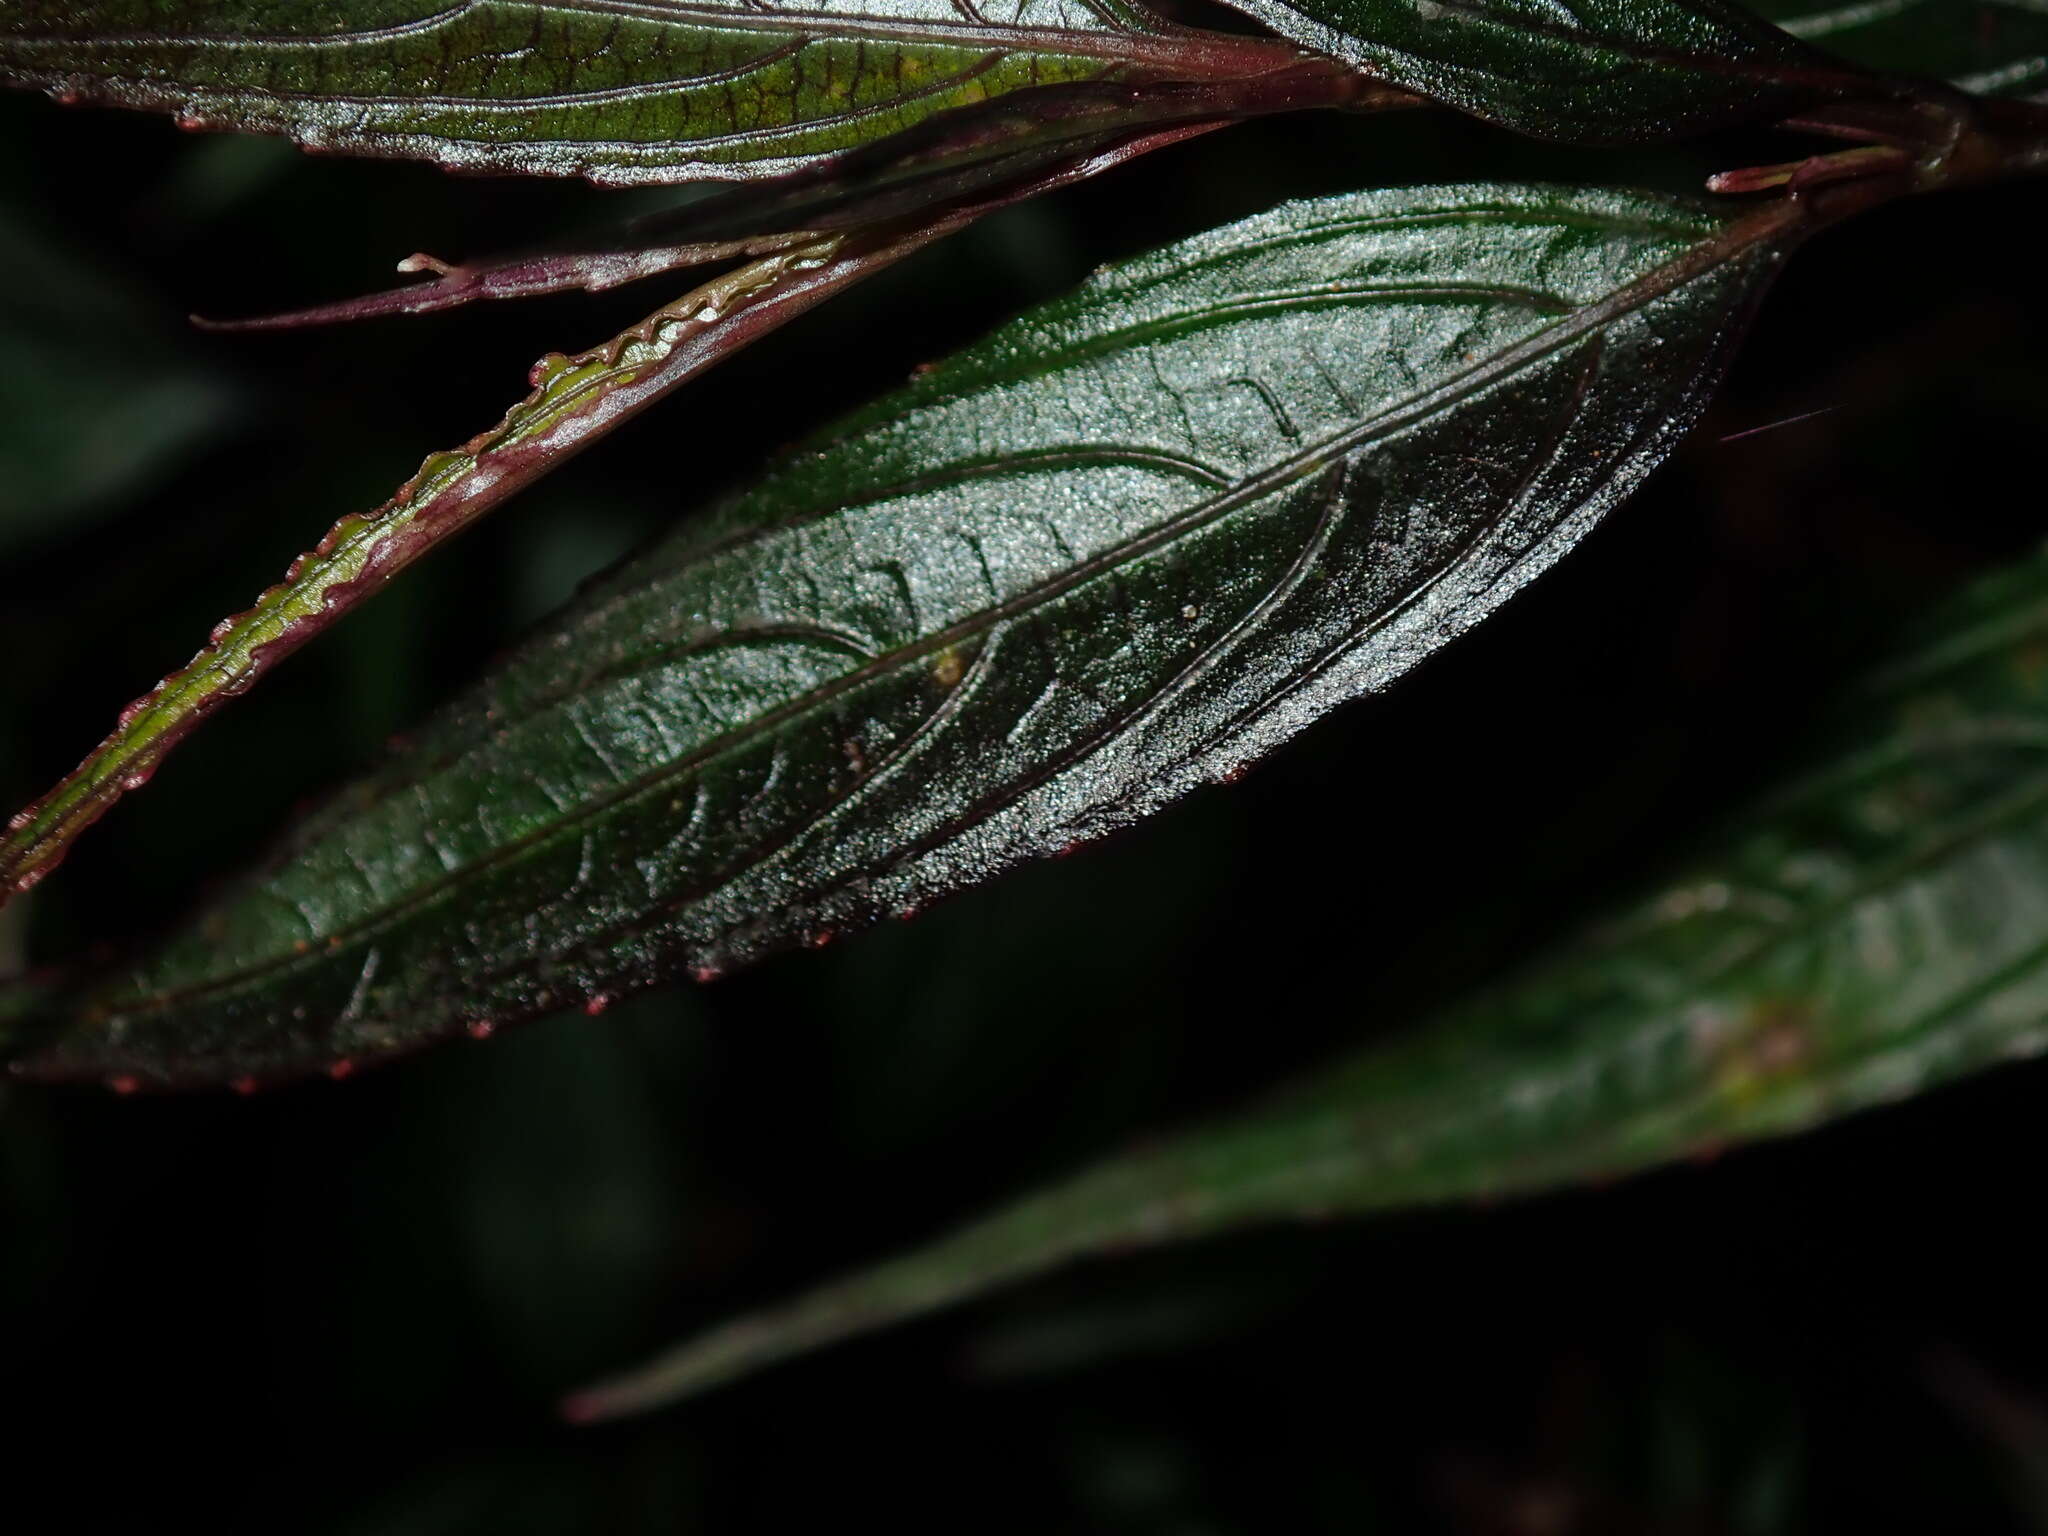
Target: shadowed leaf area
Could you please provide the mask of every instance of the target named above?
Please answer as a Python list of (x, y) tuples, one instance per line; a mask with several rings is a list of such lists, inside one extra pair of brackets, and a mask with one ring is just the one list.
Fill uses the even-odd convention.
[(1098, 81), (1186, 80), (1252, 72), (1286, 60), (1272, 44), (1169, 27), (1124, 0), (1013, 0), (983, 9), (950, 0), (356, 0), (344, 6), (301, 0), (5, 0), (0, 5), (0, 81), (45, 89), (61, 100), (179, 112), (184, 126), (287, 133), (311, 150), (429, 158), (455, 168), (536, 174), (582, 174), (607, 182), (658, 182), (774, 173), (882, 138), (943, 112), (1032, 86)]
[(1381, 688), (1541, 574), (1680, 437), (1798, 224), (1797, 206), (1771, 203), (1735, 222), (1696, 203), (1645, 195), (1474, 185), (1356, 194), (1290, 205), (1100, 273), (1072, 296), (1029, 313), (795, 452), (755, 484), (598, 583), (374, 774), (305, 823), (271, 867), (210, 903), (160, 948), (12, 1011), (52, 1039), (24, 1068), (150, 1084), (285, 1076), (571, 1005), (591, 1007), (680, 972), (703, 976), (894, 913), (1130, 823), (1199, 784), (1226, 778), (1338, 703)]
[(926, 1248), (774, 1311), (726, 1325), (636, 1375), (570, 1403), (580, 1417), (627, 1412), (711, 1386), (770, 1362), (1084, 1257), (1195, 1238), (1250, 1224), (1498, 1195), (1625, 1173), (1754, 1138), (1786, 1134), (2043, 1049), (2048, 1033), (2048, 560), (2040, 557), (1969, 592), (1843, 705), (1785, 785), (1731, 824), (1685, 877), (1607, 919), (1578, 946), (1253, 1112), (1104, 1165)]
[(2048, 95), (2048, 4), (2041, 0), (1860, 0), (1856, 3), (1816, 4), (1814, 0), (1755, 0), (1756, 9), (1802, 40), (1866, 67), (1944, 79), (1977, 94), (2035, 99)]

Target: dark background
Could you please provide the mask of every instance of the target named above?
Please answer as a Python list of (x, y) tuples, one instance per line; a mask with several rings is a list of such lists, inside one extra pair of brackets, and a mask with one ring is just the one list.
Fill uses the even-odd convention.
[[(1712, 416), (1668, 467), (1555, 574), (1388, 696), (1342, 711), (1232, 789), (1204, 792), (1144, 829), (822, 952), (329, 1083), (255, 1096), (127, 1101), (94, 1091), (8, 1091), (0, 1101), (0, 1392), (26, 1423), (0, 1441), (0, 1493), (24, 1528), (408, 1533), (807, 1529), (853, 1521), (945, 1530), (1606, 1532), (2017, 1531), (2048, 1525), (2048, 1337), (2038, 1259), (2040, 1110), (2048, 1068), (2013, 1068), (1914, 1105), (1701, 1166), (1503, 1207), (1271, 1233), (1100, 1264), (809, 1358), (660, 1415), (588, 1432), (554, 1422), (555, 1397), (713, 1319), (899, 1248), (1045, 1178), (1287, 1077), (1536, 951), (1768, 778), (1835, 680), (1907, 614), (2043, 533), (2038, 466), (2048, 387), (2035, 187), (1895, 207), (1821, 239), (1778, 287)], [(543, 350), (589, 345), (668, 295), (646, 289), (278, 337), (205, 337), (181, 317), (286, 308), (379, 285), (405, 252), (484, 253), (673, 199), (302, 157), (277, 142), (181, 136), (164, 122), (0, 98), (0, 800), (30, 799), (339, 515), (380, 503), (426, 454), (495, 421)], [(1693, 188), (1707, 171), (1791, 151), (1762, 135), (1644, 153), (1550, 150), (1441, 114), (1273, 121), (1218, 134), (986, 224), (774, 336), (488, 520), (222, 715), (0, 927), (0, 959), (52, 958), (159, 923), (461, 682), (582, 579), (837, 411), (1109, 260), (1298, 195), (1401, 182), (1527, 177)], [(1817, 419), (1729, 443), (1728, 434), (1825, 407)]]

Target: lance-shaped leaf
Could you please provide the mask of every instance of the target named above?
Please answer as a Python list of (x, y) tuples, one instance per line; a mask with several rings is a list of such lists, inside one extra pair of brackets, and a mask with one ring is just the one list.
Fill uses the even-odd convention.
[(1255, 1224), (1496, 1196), (1620, 1174), (1817, 1124), (2048, 1048), (2048, 557), (1974, 591), (1843, 707), (1781, 791), (1737, 819), (1686, 877), (1623, 910), (1552, 960), (1252, 1111), (1109, 1162), (929, 1246), (769, 1312), (723, 1325), (635, 1374), (570, 1400), (573, 1417), (607, 1417), (675, 1399), (824, 1343), (900, 1320), (1091, 1255), (1192, 1239)]
[(1886, 94), (1889, 89), (1798, 40), (1731, 0), (1428, 0), (1225, 0), (1305, 47), (1356, 64), (1382, 80), (1538, 137), (1586, 142), (1638, 141), (1698, 132), (1723, 123), (1793, 112), (1842, 95)]
[(1289, 63), (1294, 51), (1269, 40), (1202, 33), (1163, 24), (1129, 0), (1017, 0), (984, 10), (964, 0), (317, 0), (0, 0), (0, 82), (45, 89), (63, 100), (177, 112), (183, 126), (286, 133), (313, 150), (428, 158), (458, 169), (589, 176), (605, 182), (665, 182), (775, 173), (888, 136), (943, 112), (1032, 86), (1085, 81), (1193, 80), (1248, 75)]
[(1100, 274), (1073, 296), (1030, 313), (837, 428), (588, 593), (387, 765), (305, 826), (282, 858), (131, 969), (99, 973), (55, 1005), (61, 1035), (27, 1069), (171, 1083), (290, 1073), (570, 1004), (592, 1006), (685, 969), (707, 974), (932, 898), (1133, 821), (1199, 784), (1226, 778), (1336, 704), (1383, 686), (1537, 576), (1637, 482), (1683, 432), (1807, 205), (1773, 202), (1732, 221), (1707, 206), (1649, 196), (1485, 186), (1364, 194), (1290, 206)]
[(1869, 68), (1944, 79), (1975, 94), (2036, 99), (2048, 94), (2048, 4), (2041, 0), (1856, 0), (1852, 3), (1819, 3), (1815, 0), (1752, 0), (1757, 10), (1796, 37)]

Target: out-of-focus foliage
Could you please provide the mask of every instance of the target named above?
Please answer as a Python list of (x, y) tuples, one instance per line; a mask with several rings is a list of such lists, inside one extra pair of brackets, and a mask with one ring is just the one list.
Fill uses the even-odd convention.
[(1823, 740), (1761, 804), (1712, 834), (1711, 853), (1676, 882), (1614, 915), (1525, 977), (1491, 989), (1264, 1107), (1103, 1164), (900, 1259), (826, 1287), (779, 1310), (740, 1318), (576, 1402), (587, 1416), (638, 1411), (748, 1373), (760, 1365), (1084, 1258), (1209, 1236), (1272, 1220), (1325, 1218), (1456, 1199), (1483, 1199), (1628, 1173), (1899, 1100), (1988, 1066), (2038, 1055), (2048, 1036), (2048, 558), (2040, 556), (1982, 582), (1930, 623), (1866, 685), (1848, 690)]

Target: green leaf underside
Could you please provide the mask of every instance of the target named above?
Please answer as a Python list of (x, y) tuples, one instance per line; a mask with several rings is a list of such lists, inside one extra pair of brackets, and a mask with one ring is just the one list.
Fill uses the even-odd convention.
[(941, 112), (1035, 85), (1108, 79), (1195, 78), (1285, 62), (1273, 45), (1165, 27), (1125, 0), (1011, 0), (980, 7), (958, 0), (351, 0), (344, 6), (311, 0), (0, 0), (0, 81), (43, 88), (60, 98), (176, 112), (184, 125), (285, 133), (313, 150), (430, 158), (459, 169), (588, 176), (613, 183), (769, 174), (884, 137)]
[(1225, 0), (1290, 40), (1360, 66), (1393, 84), (1538, 137), (1587, 142), (1633, 141), (1697, 132), (1723, 123), (1789, 112), (1832, 94), (1827, 83), (1807, 76), (1830, 61), (1729, 0), (1438, 0)]
[(1812, 0), (1759, 0), (1755, 8), (1795, 36), (1866, 67), (1945, 79), (1972, 93), (2032, 99), (2048, 96), (2048, 0), (1863, 0), (1852, 4), (1818, 5)]
[(1734, 822), (1707, 864), (1613, 917), (1555, 959), (1251, 1112), (1109, 1162), (926, 1247), (773, 1311), (724, 1325), (630, 1376), (569, 1402), (582, 1418), (629, 1412), (703, 1389), (804, 1350), (951, 1303), (1085, 1256), (1190, 1239), (1255, 1224), (1503, 1195), (1628, 1172), (1810, 1127), (2048, 1047), (2048, 557), (1980, 586), (1933, 627), (1920, 647), (1860, 691), (1783, 791)]
[(1337, 703), (1383, 686), (1537, 576), (1639, 480), (1681, 434), (1775, 261), (1794, 208), (1776, 204), (1733, 225), (1702, 206), (1646, 196), (1480, 186), (1377, 192), (1290, 206), (1111, 270), (911, 382), (598, 585), (372, 777), (306, 824), (276, 866), (223, 897), (133, 970), (104, 971), (43, 1015), (63, 1032), (30, 1068), (171, 1082), (289, 1074), (579, 1002), (589, 1006), (681, 971), (713, 972), (934, 897), (1133, 821), (1198, 784), (1226, 777)]

